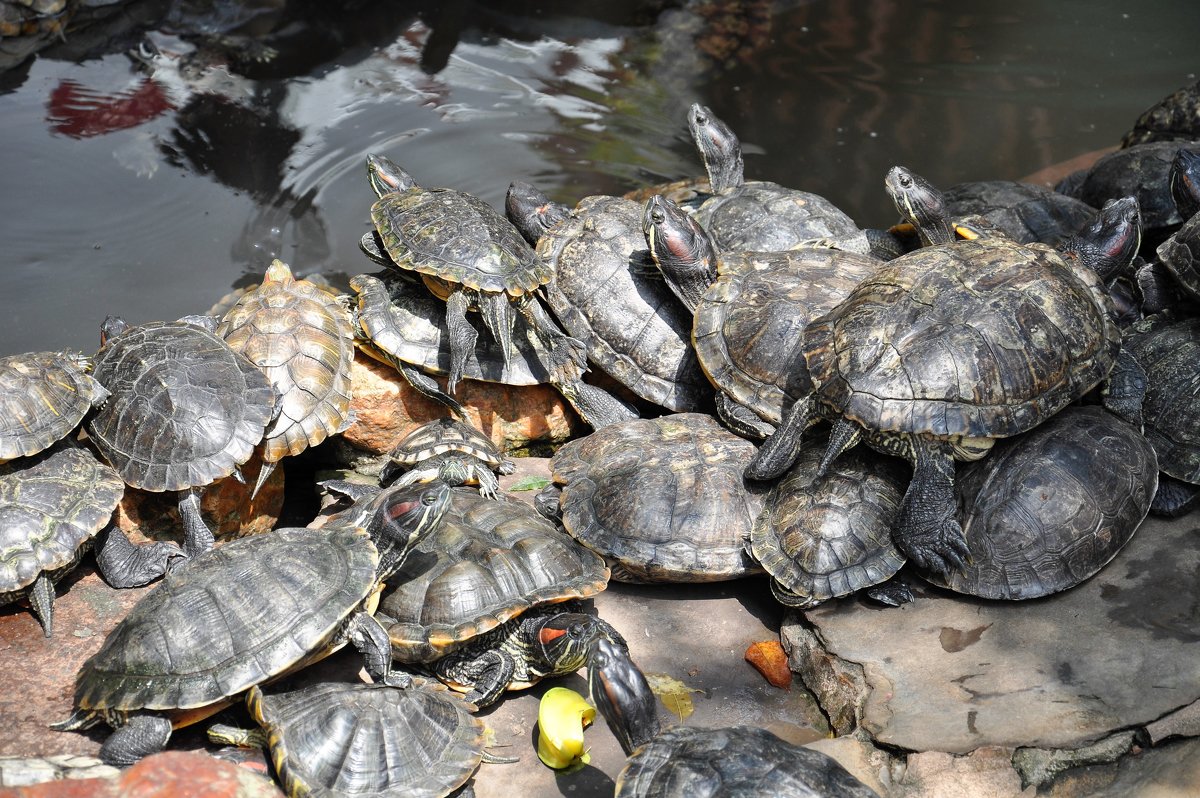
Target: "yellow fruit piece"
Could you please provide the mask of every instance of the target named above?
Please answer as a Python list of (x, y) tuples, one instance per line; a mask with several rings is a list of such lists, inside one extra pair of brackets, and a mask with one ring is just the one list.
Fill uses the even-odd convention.
[(596, 711), (579, 693), (564, 687), (553, 687), (544, 694), (539, 705), (538, 722), (539, 731), (538, 742), (538, 756), (544, 764), (555, 769), (564, 769), (576, 764), (588, 764), (590, 758), (584, 747), (584, 729), (594, 721)]

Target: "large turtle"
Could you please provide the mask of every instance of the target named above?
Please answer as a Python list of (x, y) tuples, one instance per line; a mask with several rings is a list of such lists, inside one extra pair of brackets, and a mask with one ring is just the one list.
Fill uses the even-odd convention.
[[(111, 394), (107, 402), (88, 420), (86, 427), (89, 438), (128, 485), (152, 492), (176, 491), (180, 493), (179, 509), (184, 525), (184, 552), (190, 557), (212, 548), (213, 535), (199, 512), (199, 489), (231, 474), (252, 455), (275, 411), (275, 391), (261, 370), (210, 331), (184, 322), (154, 322), (132, 327), (117, 317), (109, 317), (104, 324), (104, 343), (95, 357), (94, 376)], [(148, 574), (129, 574), (128, 584), (144, 584)], [(113, 530), (110, 539), (123, 533)]]
[(394, 484), (403, 485), (439, 479), (449, 485), (478, 484), (481, 496), (496, 499), (499, 483), (496, 474), (512, 474), (516, 464), (504, 457), (494, 443), (474, 426), (451, 418), (439, 418), (416, 427), (388, 452), (389, 462), (380, 476), (381, 482), (388, 482), (399, 472), (404, 472)]
[(567, 443), (556, 452), (550, 463), (555, 483), (548, 490), (562, 490), (558, 502), (542, 500), (560, 511), (563, 525), (571, 535), (606, 558), (618, 582), (704, 582), (737, 578), (761, 572), (744, 550), (743, 542), (761, 508), (766, 488), (746, 485), (741, 474), (755, 452), (752, 444), (722, 427), (709, 415), (688, 413), (620, 423)]
[(349, 311), (333, 292), (313, 282), (295, 279), (287, 265), (277, 258), (269, 266), (261, 284), (241, 297), (222, 319), (215, 332), (237, 351), (263, 370), (278, 395), (278, 411), (264, 432), (261, 468), (252, 495), (257, 492), (282, 457), (294, 455), (346, 429), (352, 422), (350, 411), (350, 367), (354, 351), (354, 331)]
[(968, 547), (954, 513), (954, 460), (981, 458), (996, 439), (1026, 432), (1109, 377), (1121, 348), (1120, 332), (1102, 279), (1130, 263), (1138, 240), (1137, 203), (1132, 198), (1108, 203), (1088, 232), (1067, 240), (1061, 253), (1041, 245), (1021, 245), (999, 237), (924, 248), (893, 261), (858, 286), (838, 307), (806, 327), (803, 344), (804, 366), (816, 387), (815, 400), (797, 400), (773, 437), (760, 450), (746, 475), (756, 479), (777, 477), (794, 458), (801, 431), (818, 413), (837, 419), (826, 454), (826, 464), (865, 435), (872, 447), (908, 458), (915, 468), (893, 531), (898, 546), (919, 566), (938, 573), (964, 565)]
[(1098, 406), (1068, 407), (1029, 432), (997, 443), (989, 458), (965, 465), (957, 476), (961, 524), (968, 543), (969, 561), (966, 566), (944, 575), (929, 574), (930, 581), (956, 591), (992, 599), (1032, 599), (1068, 589), (1093, 576), (1111, 560), (1130, 539), (1148, 511), (1158, 483), (1158, 469), (1154, 450), (1138, 429)]
[(384, 492), (359, 515), (326, 529), (285, 528), (232, 541), (193, 558), (187, 567), (168, 574), (159, 586), (145, 595), (107, 637), (99, 651), (84, 663), (76, 678), (74, 715), (53, 727), (60, 730), (84, 729), (103, 721), (116, 728), (100, 749), (101, 758), (111, 764), (129, 764), (164, 747), (173, 728), (197, 722), (237, 699), (244, 690), (295, 670), (351, 641), (363, 654), (374, 681), (403, 686), (409, 677), (391, 670), (387, 633), (369, 613), (379, 583), (393, 575), (420, 537), (435, 528), (448, 502), (450, 488), (436, 483)]
[(0, 477), (0, 606), (26, 596), (47, 638), (52, 635), (54, 585), (79, 562), (95, 535), (107, 525), (124, 491), (124, 482), (112, 468), (100, 462), (87, 450), (67, 446), (15, 462)]
[(588, 662), (588, 681), (590, 696), (629, 759), (617, 778), (616, 798), (690, 798), (694, 796), (722, 796), (726, 798), (758, 798), (762, 796), (788, 796), (792, 798), (877, 798), (876, 794), (830, 756), (812, 749), (794, 745), (759, 727), (698, 728), (681, 726), (663, 730), (656, 712), (656, 700), (644, 675), (621, 648), (602, 639), (596, 643)]
[(108, 391), (86, 372), (92, 367), (90, 361), (81, 355), (55, 352), (36, 352), (0, 357), (0, 462), (38, 453), (69, 434), (79, 425), (92, 407), (101, 404), (108, 396)]
[(543, 287), (551, 309), (570, 335), (585, 344), (589, 360), (642, 398), (676, 412), (697, 410), (707, 405), (711, 392), (690, 345), (691, 320), (653, 271), (641, 226), (642, 207), (631, 200), (607, 196), (587, 196), (572, 209), (554, 202), (531, 184), (514, 180), (506, 195), (506, 213), (526, 238), (536, 245), (537, 256), (551, 265), (555, 276)]

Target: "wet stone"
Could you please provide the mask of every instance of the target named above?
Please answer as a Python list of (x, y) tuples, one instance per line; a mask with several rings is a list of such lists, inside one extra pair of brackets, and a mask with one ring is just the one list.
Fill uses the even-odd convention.
[(186, 795), (205, 796), (209, 798), (277, 798), (283, 794), (269, 779), (252, 771), (204, 754), (188, 752), (165, 752), (148, 757), (126, 770), (108, 778), (91, 778), (49, 782), (15, 790), (13, 798), (127, 798), (173, 798)]

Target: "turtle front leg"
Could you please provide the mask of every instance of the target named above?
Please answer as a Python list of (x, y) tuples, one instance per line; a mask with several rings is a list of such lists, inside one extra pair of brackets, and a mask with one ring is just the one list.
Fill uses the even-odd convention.
[(185, 557), (184, 550), (172, 542), (159, 542), (134, 545), (121, 530), (113, 524), (96, 539), (95, 556), (100, 574), (112, 588), (129, 588), (142, 586), (164, 575), (168, 570), (172, 560)]
[(55, 596), (55, 590), (53, 582), (47, 573), (41, 572), (28, 590), (28, 599), (33, 612), (43, 629), (44, 636), (49, 639), (52, 635), (53, 613), (53, 604)]
[(119, 767), (133, 765), (141, 759), (164, 749), (171, 735), (172, 727), (168, 719), (159, 715), (142, 714), (130, 716), (123, 725), (115, 730), (102, 745), (99, 752), (101, 760), (107, 764)]
[(512, 682), (516, 668), (515, 662), (510, 654), (501, 650), (489, 650), (468, 661), (459, 661), (459, 666), (468, 672), (472, 678), (473, 689), (465, 695), (465, 699), (480, 708), (489, 706), (498, 700)]
[(179, 492), (178, 510), (184, 525), (184, 543), (183, 550), (186, 557), (191, 558), (203, 553), (212, 549), (215, 541), (214, 534), (203, 519), (200, 508), (200, 499), (201, 489), (193, 487)]
[(374, 682), (405, 689), (411, 685), (411, 677), (402, 671), (391, 669), (392, 651), (388, 634), (379, 621), (365, 611), (359, 611), (351, 617), (344, 634), (346, 638), (363, 656), (366, 669)]
[(446, 320), (448, 329), (451, 360), (450, 371), (447, 383), (447, 392), (452, 395), (456, 393), (457, 385), (462, 378), (467, 360), (474, 350), (478, 334), (467, 319), (466, 315), (470, 302), (464, 290), (460, 288), (452, 292), (446, 300)]
[(955, 463), (948, 447), (918, 436), (909, 436), (914, 471), (910, 484), (902, 500), (892, 531), (896, 544), (918, 567), (942, 574), (949, 574), (951, 570), (965, 568), (969, 559), (969, 551), (964, 533), (956, 518), (957, 502), (954, 489)]
[(514, 300), (519, 310), (529, 323), (545, 350), (544, 360), (552, 382), (566, 382), (578, 379), (587, 369), (586, 345), (581, 341), (565, 334), (551, 318), (533, 295), (526, 294)]
[(485, 466), (477, 464), (471, 464), (469, 467), (471, 473), (478, 483), (479, 492), (482, 497), (490, 499), (498, 499), (499, 481), (497, 477), (490, 469)]
[(571, 405), (585, 422), (595, 430), (622, 421), (635, 419), (641, 417), (636, 409), (607, 391), (576, 378), (560, 382), (552, 375), (551, 382)]

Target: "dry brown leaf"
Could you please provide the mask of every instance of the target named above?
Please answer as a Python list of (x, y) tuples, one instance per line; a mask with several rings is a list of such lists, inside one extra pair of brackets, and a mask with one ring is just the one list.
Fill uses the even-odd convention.
[(789, 667), (787, 656), (778, 640), (769, 640), (752, 643), (745, 652), (745, 659), (753, 665), (766, 679), (772, 686), (783, 689), (790, 689), (792, 681), (792, 672)]

